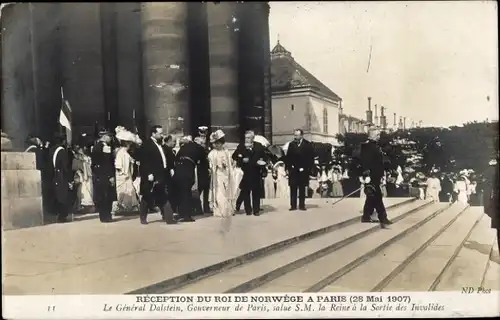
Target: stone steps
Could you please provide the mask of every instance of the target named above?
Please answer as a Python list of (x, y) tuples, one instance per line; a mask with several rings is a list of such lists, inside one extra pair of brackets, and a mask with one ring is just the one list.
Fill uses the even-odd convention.
[(431, 204), (424, 201), (411, 201), (392, 207), (388, 214), (395, 223), (389, 229), (383, 230), (378, 225), (349, 223), (312, 238), (304, 239), (278, 251), (267, 253), (239, 265), (162, 288), (147, 293), (220, 293), (271, 292), (336, 292), (457, 291), (466, 286), (499, 289), (498, 262), (493, 260), (496, 254), (495, 230), (489, 228), (490, 219), (483, 214), (482, 207), (464, 207), (458, 204), (451, 205), (440, 203)]
[[(210, 277), (222, 272), (226, 272), (231, 269), (272, 254), (276, 253), (280, 254), (285, 248), (304, 241), (315, 238), (342, 228), (352, 225), (359, 225), (360, 216), (357, 210), (350, 210), (338, 215), (333, 209), (331, 215), (328, 220), (328, 224), (312, 230), (280, 241), (276, 241), (270, 245), (269, 244), (256, 250), (252, 250), (244, 254), (231, 259), (174, 277), (158, 283), (129, 292), (131, 294), (140, 294), (161, 293), (170, 292), (186, 285), (204, 278)], [(428, 204), (425, 202), (416, 200), (411, 198), (402, 201), (398, 201), (387, 207), (389, 212), (409, 206), (412, 208), (418, 207)], [(324, 223), (325, 219), (318, 217), (318, 221), (311, 221), (311, 225)], [(288, 227), (293, 230), (297, 227), (294, 224), (298, 221), (290, 220), (286, 222), (292, 224)], [(304, 230), (311, 229), (301, 225), (300, 229)], [(336, 205), (340, 208), (342, 203)], [(368, 227), (373, 227), (373, 225), (368, 225)], [(272, 232), (272, 230), (267, 230), (267, 232)]]

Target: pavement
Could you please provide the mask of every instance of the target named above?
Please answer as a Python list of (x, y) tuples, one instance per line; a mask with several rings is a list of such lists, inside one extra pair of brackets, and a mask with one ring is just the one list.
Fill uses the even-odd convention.
[[(431, 205), (402, 198), (385, 198), (386, 206), (401, 204), (396, 208), (390, 210), (388, 215), (401, 218), (388, 232), (379, 232), (378, 225), (345, 222), (359, 217), (363, 203), (361, 199), (348, 198), (332, 206), (332, 199), (307, 199), (308, 211), (288, 211), (288, 202), (277, 199), (264, 200), (264, 214), (258, 217), (242, 215), (232, 216), (228, 230), (221, 219), (213, 217), (203, 217), (192, 223), (169, 225), (162, 222), (159, 214), (149, 214), (150, 225), (141, 225), (138, 218), (125, 217), (115, 223), (103, 224), (97, 219), (80, 218), (72, 223), (51, 225), (3, 232), (3, 295), (51, 294), (121, 294), (144, 289), (146, 293), (187, 292), (225, 292), (236, 287), (242, 292), (303, 291), (313, 287), (320, 291), (348, 291), (359, 288), (363, 278), (358, 275), (376, 273), (378, 282), (372, 281), (375, 286), (385, 279), (385, 285), (379, 289), (407, 290), (420, 289), (444, 290), (464, 285), (460, 279), (500, 289), (498, 274), (500, 270), (494, 234), (479, 210), (447, 209), (441, 205)], [(298, 242), (254, 261), (250, 255), (241, 262), (204, 276), (198, 272), (196, 281), (180, 285), (178, 279), (176, 290), (166, 288), (183, 275), (231, 260), (236, 261), (244, 255), (285, 240)], [(444, 272), (438, 268), (441, 283), (434, 285), (436, 276), (428, 270), (429, 261), (446, 266), (452, 259), (454, 267)], [(338, 225), (339, 230), (329, 229), (313, 238), (300, 240), (299, 236), (331, 225)], [(428, 226), (445, 226), (448, 222), (450, 230), (433, 239), (436, 229)], [(256, 279), (281, 267), (282, 272), (264, 281)], [(327, 283), (324, 278), (341, 269), (344, 275), (331, 277)], [(405, 268), (392, 276), (386, 276), (405, 262)], [(427, 280), (422, 286), (414, 285), (415, 280), (427, 276)], [(357, 265), (346, 271), (345, 266), (360, 257)], [(419, 225), (431, 218), (440, 223), (426, 223), (423, 230)], [(144, 288), (167, 282), (166, 287)], [(383, 244), (382, 250), (374, 253), (369, 251)], [(429, 242), (423, 252), (417, 252), (425, 242)], [(440, 210), (446, 210), (435, 218), (431, 215)], [(297, 264), (298, 258), (308, 256)], [(417, 213), (407, 215), (412, 210)], [(384, 259), (388, 254), (392, 259)], [(317, 282), (325, 282), (318, 287)]]

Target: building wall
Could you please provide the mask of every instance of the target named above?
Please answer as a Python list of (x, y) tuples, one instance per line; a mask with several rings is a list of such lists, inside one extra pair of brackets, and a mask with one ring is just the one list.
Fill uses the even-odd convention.
[(273, 143), (280, 145), (290, 141), (293, 137), (293, 130), (299, 128), (308, 131), (306, 118), (309, 106), (309, 97), (307, 93), (301, 93), (292, 95), (288, 94), (284, 95), (273, 95), (272, 102), (272, 119), (273, 139)]
[[(283, 144), (293, 139), (293, 130), (297, 128), (303, 129), (305, 134), (305, 138), (312, 141), (334, 143), (336, 142), (335, 136), (339, 133), (339, 112), (338, 103), (329, 100), (309, 92), (304, 92), (300, 93), (274, 94), (272, 101), (272, 115), (273, 143), (279, 144)], [(325, 133), (323, 129), (323, 122), (324, 118), (323, 110), (327, 108), (328, 129)]]

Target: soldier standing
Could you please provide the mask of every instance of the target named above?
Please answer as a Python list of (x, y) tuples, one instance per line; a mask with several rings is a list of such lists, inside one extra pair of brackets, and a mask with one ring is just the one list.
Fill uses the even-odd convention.
[(70, 196), (70, 191), (73, 187), (73, 176), (71, 171), (70, 158), (67, 150), (65, 147), (64, 138), (60, 133), (55, 135), (53, 147), (50, 152), (50, 158), (53, 170), (52, 181), (54, 199), (54, 208), (57, 214), (57, 222), (62, 223), (67, 222), (67, 218), (70, 210), (70, 200), (68, 200)]
[(94, 146), (91, 153), (94, 193), (94, 202), (99, 215), (100, 221), (104, 223), (112, 222), (112, 217), (111, 213), (113, 201), (116, 201), (115, 173), (114, 160), (111, 144), (112, 140), (110, 131), (102, 130), (99, 134), (100, 137)]

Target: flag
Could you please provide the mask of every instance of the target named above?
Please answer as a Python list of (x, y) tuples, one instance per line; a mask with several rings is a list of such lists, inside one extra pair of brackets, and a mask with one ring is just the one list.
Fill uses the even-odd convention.
[(66, 139), (69, 145), (71, 144), (72, 137), (71, 118), (71, 112), (72, 114), (71, 108), (69, 103), (64, 97), (63, 89), (61, 86), (61, 109), (59, 117), (59, 122), (61, 126), (65, 128), (66, 134)]

